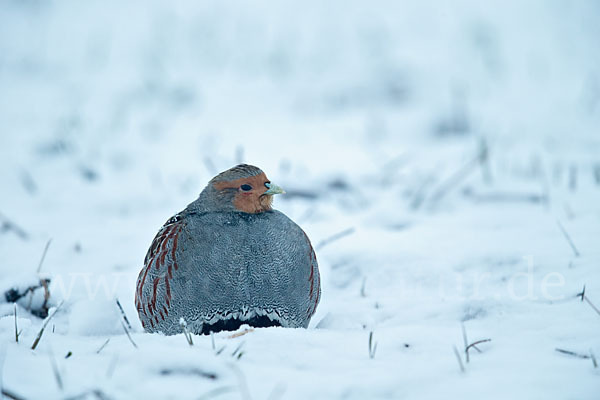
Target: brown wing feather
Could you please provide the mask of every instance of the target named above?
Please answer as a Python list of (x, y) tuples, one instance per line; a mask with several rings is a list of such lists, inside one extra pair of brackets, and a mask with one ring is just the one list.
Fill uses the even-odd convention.
[[(159, 323), (159, 319), (164, 320), (168, 314), (172, 298), (169, 280), (173, 278), (173, 272), (178, 269), (176, 254), (180, 234), (185, 224), (181, 216), (177, 215), (167, 221), (159, 231), (155, 237), (145, 257), (144, 265), (138, 277), (136, 291), (136, 307), (144, 328), (147, 328), (146, 323), (150, 324), (152, 328)], [(160, 291), (165, 297), (157, 300), (158, 288), (165, 289)]]

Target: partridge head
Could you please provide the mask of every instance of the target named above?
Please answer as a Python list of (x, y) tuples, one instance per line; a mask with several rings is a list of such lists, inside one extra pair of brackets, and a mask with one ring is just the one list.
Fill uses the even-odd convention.
[(238, 165), (214, 177), (200, 195), (197, 201), (206, 211), (225, 212), (240, 212), (254, 214), (272, 210), (273, 195), (286, 193), (278, 186), (271, 183), (264, 173), (256, 167), (248, 165)]

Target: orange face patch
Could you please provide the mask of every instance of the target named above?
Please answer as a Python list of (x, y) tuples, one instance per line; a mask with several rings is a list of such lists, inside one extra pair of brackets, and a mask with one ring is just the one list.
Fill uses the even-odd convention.
[[(241, 178), (236, 180), (213, 183), (213, 187), (218, 191), (226, 189), (236, 189), (237, 191), (233, 201), (234, 206), (237, 210), (248, 213), (258, 213), (271, 210), (272, 200), (272, 196), (263, 194), (268, 190), (264, 183), (270, 182), (265, 174), (263, 173), (258, 175), (246, 178)], [(249, 190), (242, 190), (242, 185), (248, 185), (252, 188)]]

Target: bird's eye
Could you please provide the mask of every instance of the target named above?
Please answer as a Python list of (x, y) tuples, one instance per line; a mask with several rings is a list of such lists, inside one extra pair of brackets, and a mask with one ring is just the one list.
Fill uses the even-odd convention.
[(268, 190), (270, 188), (271, 184), (270, 182), (265, 182), (264, 185)]
[(240, 186), (240, 189), (243, 191), (248, 191), (252, 190), (252, 186), (251, 186), (247, 184), (244, 184)]

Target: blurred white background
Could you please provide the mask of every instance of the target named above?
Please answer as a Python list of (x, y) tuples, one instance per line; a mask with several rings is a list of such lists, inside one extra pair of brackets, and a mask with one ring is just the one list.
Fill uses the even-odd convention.
[[(54, 304), (65, 299), (53, 336), (40, 344), (39, 352), (75, 350), (81, 357), (59, 361), (66, 388), (58, 389), (47, 360), (35, 359), (26, 345), (8, 344), (3, 378), (6, 386), (27, 397), (78, 395), (99, 386), (108, 398), (194, 398), (224, 383), (242, 387), (226, 361), (210, 352), (210, 338), (198, 338), (193, 354), (183, 339), (143, 335), (133, 307), (133, 287), (147, 247), (162, 223), (193, 200), (212, 176), (240, 162), (255, 164), (289, 192), (274, 204), (299, 223), (317, 245), (343, 231), (349, 234), (317, 249), (323, 280), (323, 300), (308, 332), (267, 329), (246, 336), (247, 355), (239, 361), (253, 398), (357, 398), (432, 398), (595, 398), (598, 375), (591, 363), (556, 355), (555, 346), (599, 354), (598, 319), (588, 307), (570, 301), (584, 284), (600, 303), (597, 238), (600, 234), (600, 2), (591, 1), (262, 1), (74, 1), (0, 0), (0, 280), (2, 289), (32, 281), (46, 240), (54, 239), (41, 271), (53, 278)], [(462, 346), (461, 321), (476, 338), (492, 337), (492, 344), (462, 380), (451, 346)], [(189, 377), (155, 375), (163, 360), (184, 370), (200, 360), (223, 376), (216, 383), (188, 384)], [(134, 326), (140, 351), (135, 354), (110, 307), (118, 296)], [(535, 291), (517, 300), (506, 283), (527, 268), (531, 258)], [(0, 333), (13, 341), (13, 307), (0, 303)], [(22, 310), (21, 324), (28, 343), (42, 323)], [(548, 298), (541, 289), (544, 277), (557, 272), (563, 279)], [(378, 355), (369, 360), (366, 345), (370, 330), (379, 338)], [(121, 356), (114, 377), (103, 373), (115, 353)], [(577, 257), (555, 222), (560, 221), (581, 253)], [(107, 335), (113, 340), (101, 356), (94, 353)], [(224, 336), (217, 339), (233, 349), (238, 344)]]

